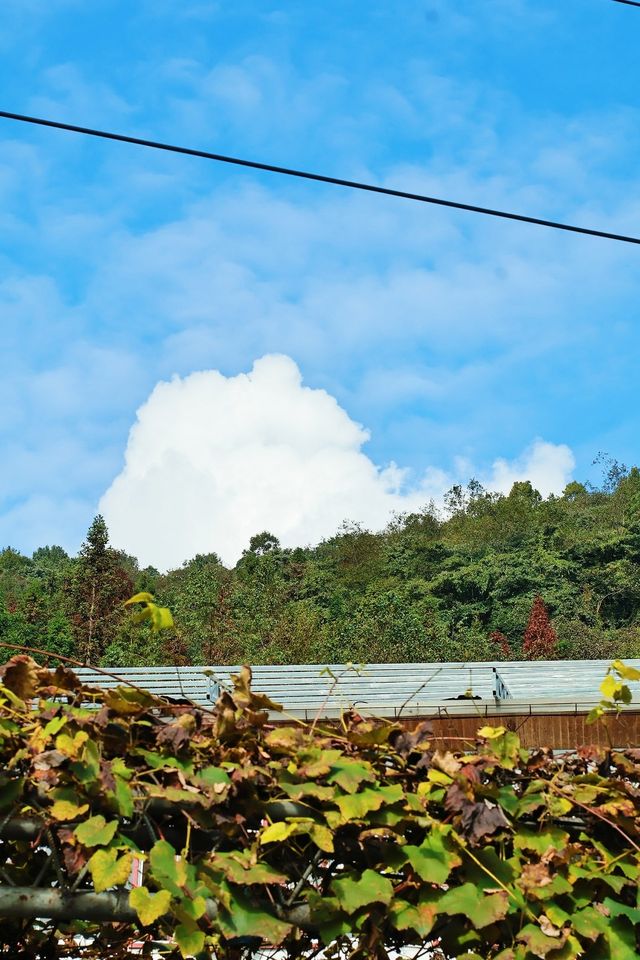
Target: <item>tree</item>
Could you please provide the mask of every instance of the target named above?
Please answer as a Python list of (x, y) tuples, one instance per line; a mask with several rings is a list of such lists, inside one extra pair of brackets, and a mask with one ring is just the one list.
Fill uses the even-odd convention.
[(531, 610), (527, 627), (523, 639), (523, 651), (527, 659), (550, 659), (555, 655), (557, 646), (557, 635), (551, 624), (547, 609), (541, 596), (537, 595), (534, 600)]
[(92, 522), (80, 551), (80, 557), (71, 580), (69, 592), (69, 603), (76, 644), (76, 655), (86, 663), (98, 663), (105, 649), (114, 638), (123, 615), (121, 605), (133, 593), (133, 581), (122, 566), (120, 554), (109, 547), (109, 535), (103, 516), (97, 515)]
[(278, 538), (268, 531), (264, 531), (251, 537), (248, 548), (250, 552), (260, 556), (280, 548), (280, 543)]

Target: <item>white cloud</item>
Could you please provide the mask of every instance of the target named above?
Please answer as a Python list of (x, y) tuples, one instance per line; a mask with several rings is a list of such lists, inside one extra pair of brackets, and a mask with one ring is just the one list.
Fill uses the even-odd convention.
[[(394, 511), (417, 510), (433, 496), (439, 497), (455, 478), (433, 468), (426, 472), (419, 483), (408, 486), (408, 472), (392, 464), (381, 470), (361, 450), (369, 435), (326, 391), (303, 386), (299, 367), (286, 355), (268, 355), (255, 362), (250, 373), (227, 378), (217, 371), (205, 371), (159, 383), (140, 410), (129, 437), (124, 467), (99, 504), (110, 528), (113, 542), (139, 557), (142, 563), (169, 569), (199, 552), (217, 551), (227, 563), (235, 562), (253, 534), (268, 528), (287, 546), (316, 542), (335, 533), (343, 520), (359, 521), (374, 529), (383, 527)], [(503, 489), (515, 479), (530, 477), (543, 493), (561, 489), (569, 479), (574, 459), (567, 448), (538, 441), (516, 462), (496, 461), (489, 483)]]
[(510, 463), (501, 457), (494, 462), (491, 478), (488, 484), (490, 489), (506, 493), (517, 480), (528, 479), (543, 496), (560, 492), (568, 483), (575, 465), (575, 459), (569, 447), (562, 444), (557, 445), (537, 439), (520, 457)]

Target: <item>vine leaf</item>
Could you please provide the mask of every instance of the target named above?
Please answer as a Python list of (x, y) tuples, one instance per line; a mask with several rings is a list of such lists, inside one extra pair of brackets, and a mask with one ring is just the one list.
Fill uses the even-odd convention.
[[(77, 826), (74, 832), (77, 839), (86, 847), (107, 846), (112, 840), (118, 827), (118, 821), (112, 821), (108, 823), (102, 815), (95, 815)], [(64, 803), (64, 801), (58, 801), (58, 803)]]
[(549, 953), (560, 949), (566, 940), (566, 934), (559, 938), (557, 935), (549, 936), (542, 931), (539, 926), (531, 923), (524, 926), (517, 936), (517, 939), (525, 944), (530, 952), (536, 957), (545, 958)]
[(254, 937), (262, 939), (274, 945), (280, 944), (292, 929), (291, 925), (269, 914), (264, 911), (236, 888), (232, 890), (227, 886), (223, 893), (227, 894), (229, 905), (228, 909), (221, 910), (218, 919), (218, 924), (223, 934), (228, 938), (245, 937)]
[(11, 658), (0, 670), (0, 677), (5, 688), (23, 700), (31, 699), (35, 696), (39, 685), (38, 676), (38, 664), (29, 656), (20, 654)]
[(205, 934), (197, 928), (189, 926), (185, 924), (179, 924), (175, 930), (175, 939), (183, 958), (194, 956), (202, 951), (205, 941)]
[(398, 930), (412, 929), (422, 938), (426, 938), (432, 930), (439, 909), (436, 895), (428, 893), (421, 895), (419, 902), (415, 906), (403, 901), (395, 901), (391, 907), (391, 913), (395, 925)]
[(468, 916), (474, 926), (479, 929), (504, 918), (509, 910), (508, 894), (504, 891), (500, 891), (483, 896), (474, 883), (466, 883), (458, 887), (448, 890), (440, 899), (438, 906), (438, 912), (450, 915), (462, 914)]
[(55, 802), (49, 810), (50, 815), (56, 820), (63, 821), (67, 821), (76, 819), (89, 810), (89, 804), (79, 804), (69, 800), (61, 799)]
[(114, 886), (122, 886), (130, 876), (133, 860), (131, 852), (126, 852), (122, 857), (118, 858), (118, 851), (114, 849), (99, 849), (91, 857), (88, 864), (96, 892), (102, 892)]
[(331, 764), (331, 772), (327, 779), (329, 783), (333, 783), (337, 784), (348, 793), (355, 793), (362, 782), (374, 782), (376, 778), (370, 763), (366, 762), (358, 761), (347, 758), (341, 758)]
[(187, 881), (187, 865), (183, 858), (179, 857), (171, 844), (163, 840), (158, 840), (150, 851), (149, 858), (152, 872), (155, 879), (169, 890), (174, 896), (182, 897), (183, 889)]
[(435, 823), (420, 846), (408, 845), (403, 849), (413, 868), (420, 878), (430, 883), (441, 884), (446, 882), (453, 868), (460, 865), (462, 861), (447, 839), (448, 829)]
[(333, 881), (332, 888), (340, 904), (345, 911), (352, 914), (364, 906), (377, 902), (388, 905), (393, 897), (393, 885), (388, 878), (370, 869), (366, 869), (359, 880), (349, 877), (339, 878)]
[(146, 886), (140, 886), (132, 889), (129, 896), (130, 905), (136, 910), (141, 923), (145, 926), (152, 924), (158, 919), (169, 911), (171, 900), (171, 896), (170, 892), (166, 890), (162, 890), (156, 893), (150, 893)]
[(372, 789), (366, 788), (362, 792), (339, 797), (336, 798), (336, 803), (340, 810), (344, 822), (363, 818), (370, 812), (379, 810), (385, 804), (393, 804), (403, 799), (403, 789), (399, 784)]

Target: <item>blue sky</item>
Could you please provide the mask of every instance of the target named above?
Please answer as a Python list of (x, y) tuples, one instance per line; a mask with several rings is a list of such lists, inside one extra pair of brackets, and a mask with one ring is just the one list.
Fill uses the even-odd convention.
[[(495, 480), (497, 458), (522, 466), (536, 438), (572, 451), (578, 480), (592, 475), (591, 460), (600, 449), (628, 463), (637, 461), (638, 248), (296, 181), (0, 121), (0, 315), (2, 328), (0, 542), (26, 550), (54, 541), (76, 550), (102, 498), (122, 471), (126, 447), (134, 457), (136, 413), (161, 381), (216, 369), (230, 382), (266, 354), (283, 354), (295, 361), (306, 387), (325, 391), (370, 437), (348, 440), (382, 471), (391, 461), (401, 465), (403, 490), (425, 491), (425, 471), (448, 482), (469, 473)], [(127, 5), (110, 0), (5, 0), (0, 35), (1, 108), (335, 174), (635, 235), (640, 235), (638, 66), (639, 10), (605, 0), (527, 0), (286, 3), (158, 0)], [(169, 467), (165, 505), (181, 495)], [(215, 410), (208, 410), (201, 429), (215, 434)], [(136, 486), (122, 492), (135, 513)], [(126, 542), (127, 516), (113, 515)], [(163, 421), (150, 425), (150, 436), (162, 436)], [(216, 550), (216, 525), (206, 534)]]

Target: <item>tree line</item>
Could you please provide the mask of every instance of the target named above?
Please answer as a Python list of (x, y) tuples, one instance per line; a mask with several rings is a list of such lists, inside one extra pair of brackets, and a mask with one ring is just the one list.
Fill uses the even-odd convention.
[[(254, 535), (234, 568), (225, 567), (215, 553), (199, 555), (168, 573), (140, 567), (135, 558), (111, 546), (105, 520), (96, 516), (77, 556), (71, 557), (60, 546), (43, 546), (27, 557), (9, 546), (0, 553), (0, 640), (34, 649), (41, 648), (85, 662), (115, 665), (279, 663), (385, 662), (541, 658), (640, 657), (640, 471), (609, 461), (602, 485), (597, 489), (573, 481), (560, 496), (541, 497), (530, 482), (516, 482), (507, 496), (488, 491), (475, 481), (449, 490), (443, 511), (430, 504), (421, 511), (394, 517), (385, 530), (376, 533), (347, 521), (334, 536), (313, 547), (284, 548), (269, 531)], [(149, 591), (174, 613), (175, 629), (151, 636), (128, 617), (122, 603), (135, 592)]]

